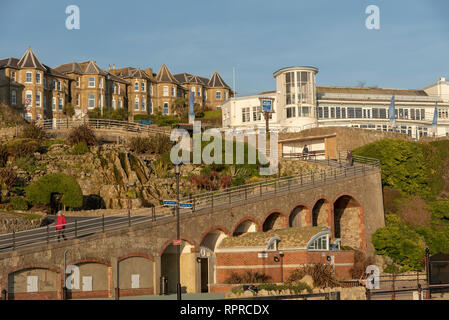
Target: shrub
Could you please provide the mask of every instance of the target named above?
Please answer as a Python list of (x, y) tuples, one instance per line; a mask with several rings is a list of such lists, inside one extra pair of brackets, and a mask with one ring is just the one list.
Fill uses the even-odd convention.
[(7, 148), (4, 144), (0, 144), (0, 167), (5, 167), (7, 163), (8, 159), (8, 153)]
[(351, 277), (354, 279), (358, 279), (362, 278), (365, 274), (366, 269), (369, 265), (373, 265), (375, 261), (373, 257), (367, 257), (365, 253), (361, 251), (357, 250), (354, 253), (354, 264), (352, 268), (350, 270)]
[(10, 198), (10, 202), (15, 210), (23, 210), (23, 211), (28, 209), (28, 203), (25, 198), (17, 196)]
[(23, 157), (35, 153), (39, 148), (39, 144), (36, 140), (28, 139), (16, 139), (7, 143), (6, 146), (8, 154), (14, 157), (15, 158)]
[(263, 273), (255, 272), (251, 271), (247, 271), (242, 275), (233, 272), (225, 281), (225, 283), (231, 284), (236, 283), (234, 284), (251, 283), (264, 283), (270, 281), (272, 277)]
[(31, 172), (35, 171), (36, 167), (35, 166), (35, 159), (33, 155), (27, 155), (22, 157), (21, 157), (16, 160), (15, 163), (17, 166), (19, 168), (27, 172)]
[(94, 145), (97, 143), (94, 132), (93, 132), (87, 124), (84, 124), (79, 126), (72, 129), (69, 133), (67, 138), (67, 142), (71, 145), (79, 144), (79, 143), (83, 142), (88, 146)]
[(148, 138), (138, 137), (132, 137), (129, 142), (128, 145), (129, 149), (133, 152), (135, 152), (140, 154), (145, 153), (151, 150), (151, 147), (150, 142)]
[(81, 155), (89, 152), (89, 148), (86, 144), (85, 142), (81, 142), (74, 145), (71, 151), (72, 154), (77, 155)]
[(299, 269), (297, 269), (291, 273), (288, 279), (287, 278), (287, 283), (293, 283), (297, 282), (302, 279), (306, 275), (310, 275), (314, 282), (314, 287), (334, 287), (339, 286), (339, 282), (335, 278), (332, 267), (331, 265), (319, 264), (314, 264), (316, 265), (309, 266)]
[(31, 139), (41, 140), (45, 138), (46, 134), (42, 127), (36, 125), (35, 123), (31, 123), (26, 125), (22, 127), (21, 136), (22, 138)]
[(16, 172), (12, 169), (6, 168), (0, 168), (0, 187), (4, 187), (9, 188), (13, 187), (17, 182), (17, 176)]
[(49, 205), (51, 201), (51, 195), (54, 193), (62, 194), (61, 202), (66, 206), (74, 208), (82, 207), (83, 203), (83, 196), (82, 191), (77, 181), (72, 177), (68, 175), (60, 173), (50, 174), (43, 177), (30, 185), (25, 189), (26, 193), (26, 197), (33, 205), (38, 204)]

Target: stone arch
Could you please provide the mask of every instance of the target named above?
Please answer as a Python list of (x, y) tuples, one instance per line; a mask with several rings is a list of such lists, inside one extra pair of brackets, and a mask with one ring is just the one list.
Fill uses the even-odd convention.
[(199, 263), (199, 274), (200, 292), (209, 292), (209, 284), (215, 284), (217, 275), (216, 272), (216, 264), (217, 262), (215, 252), (218, 247), (223, 239), (227, 237), (229, 233), (226, 228), (218, 226), (209, 229), (202, 237), (200, 245), (200, 256), (198, 261)]
[(112, 297), (112, 267), (110, 261), (102, 258), (92, 257), (86, 257), (69, 264), (76, 265), (79, 269), (79, 288), (73, 288), (68, 290), (68, 298), (101, 298)]
[(311, 224), (310, 219), (310, 210), (306, 205), (302, 204), (297, 204), (291, 212), (289, 216), (289, 227), (303, 227), (308, 226)]
[(364, 239), (364, 228), (363, 209), (361, 204), (354, 196), (347, 194), (343, 194), (336, 198), (333, 203), (333, 210), (334, 214), (333, 221), (333, 234), (335, 238), (341, 238), (341, 245), (348, 246), (354, 248), (361, 248), (365, 250), (366, 245)]
[[(196, 245), (193, 241), (189, 241), (182, 237), (182, 244), (180, 247), (180, 280), (182, 292), (192, 293), (196, 291), (196, 251)], [(176, 293), (177, 289), (177, 272), (178, 246), (173, 245), (173, 239), (164, 245), (164, 248), (161, 254), (161, 270), (160, 275), (168, 279), (168, 293)]]
[(30, 300), (55, 300), (61, 298), (61, 281), (62, 281), (60, 269), (53, 266), (35, 265), (27, 265), (9, 270), (7, 278), (7, 285), (8, 299), (15, 300), (23, 300), (21, 299)]
[(130, 253), (120, 257), (117, 259), (118, 269), (118, 288), (120, 296), (128, 296), (149, 295), (154, 294), (153, 282), (154, 272), (154, 259), (152, 255), (144, 253), (134, 252), (136, 253)]
[(262, 231), (265, 232), (270, 230), (274, 230), (284, 228), (285, 224), (286, 215), (279, 210), (271, 210), (266, 216), (262, 225)]
[(312, 226), (328, 226), (330, 221), (329, 220), (329, 209), (330, 211), (329, 201), (325, 198), (322, 197), (317, 200), (316, 200), (314, 205), (312, 209)]
[(232, 231), (232, 236), (238, 236), (245, 233), (252, 232), (256, 232), (260, 230), (259, 224), (255, 218), (251, 217), (245, 217), (238, 222), (234, 228), (233, 233)]

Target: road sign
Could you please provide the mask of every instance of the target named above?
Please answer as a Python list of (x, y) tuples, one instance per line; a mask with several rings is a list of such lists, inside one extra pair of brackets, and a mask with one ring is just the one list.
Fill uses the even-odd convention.
[(177, 205), (177, 201), (175, 200), (163, 200), (163, 205), (166, 206), (175, 206)]
[(265, 112), (272, 112), (272, 100), (270, 99), (262, 99), (262, 111)]
[(182, 240), (173, 240), (173, 245), (176, 245), (174, 246), (178, 245), (182, 245)]
[(192, 203), (179, 203), (180, 208), (191, 208), (193, 207)]

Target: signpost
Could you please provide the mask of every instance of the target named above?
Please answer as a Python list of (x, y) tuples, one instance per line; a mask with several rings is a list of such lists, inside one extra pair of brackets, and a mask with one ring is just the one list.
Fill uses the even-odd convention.
[(179, 203), (179, 207), (182, 208), (193, 208), (193, 207), (192, 203)]
[(273, 106), (274, 98), (268, 97), (260, 97), (259, 99), (260, 101), (262, 112), (264, 115), (264, 116), (266, 123), (266, 132), (268, 135), (269, 129), (269, 118), (271, 113), (274, 113)]
[(176, 246), (182, 245), (182, 240), (173, 240), (173, 245)]
[(163, 200), (163, 205), (166, 206), (175, 206), (177, 205), (177, 201), (175, 200)]

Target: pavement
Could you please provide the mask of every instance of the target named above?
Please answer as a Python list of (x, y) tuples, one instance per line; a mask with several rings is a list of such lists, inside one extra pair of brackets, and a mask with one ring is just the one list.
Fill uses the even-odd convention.
[[(221, 300), (225, 298), (225, 293), (189, 293), (187, 294), (182, 294), (182, 300)], [(125, 297), (121, 297), (120, 300), (177, 300), (177, 294), (171, 294), (169, 295), (153, 295), (139, 296)], [(82, 300), (114, 300), (114, 298), (96, 298), (94, 299), (79, 299)]]

